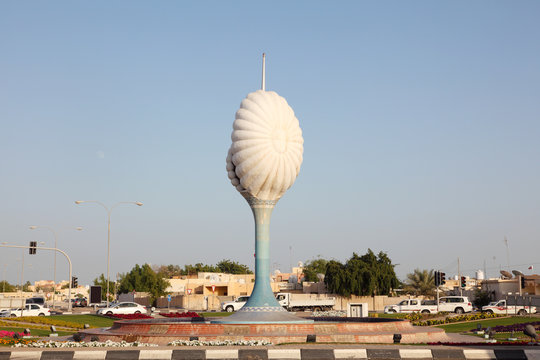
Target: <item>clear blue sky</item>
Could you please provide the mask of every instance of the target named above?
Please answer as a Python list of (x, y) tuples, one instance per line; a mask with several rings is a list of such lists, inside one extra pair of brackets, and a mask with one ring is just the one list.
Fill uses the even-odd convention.
[[(290, 264), (321, 256), (342, 261), (369, 248), (389, 253), (401, 278), (417, 267), (456, 273), (458, 256), (465, 276), (486, 265), (489, 276), (508, 264), (504, 236), (508, 238), (510, 268), (524, 270), (532, 263), (540, 267), (540, 21), (539, 1), (353, 1), (349, 2), (277, 1), (258, 2), (100, 1), (1, 1), (0, 6), (0, 240), (23, 245), (34, 239), (52, 245), (52, 235), (45, 230), (27, 230), (30, 224), (56, 228), (59, 246), (70, 254), (80, 283), (88, 283), (106, 270), (107, 222), (105, 209), (93, 204), (75, 205), (74, 200), (98, 200), (110, 205), (120, 201), (141, 201), (145, 205), (116, 207), (112, 215), (111, 246), (111, 274), (128, 271), (137, 263), (166, 264), (213, 263), (226, 258), (253, 266), (253, 219), (248, 206), (227, 180), (225, 162), (235, 113), (243, 97), (260, 87), (261, 52), (267, 52), (267, 87), (285, 97), (299, 118), (305, 141), (304, 161), (298, 180), (279, 202), (271, 223), (272, 266), (287, 272)], [(52, 254), (25, 255), (25, 280), (52, 279)], [(6, 278), (18, 283), (21, 250), (0, 248), (0, 264), (8, 264)], [(58, 257), (58, 279), (67, 279), (67, 264)], [(83, 225), (83, 232), (68, 230)]]

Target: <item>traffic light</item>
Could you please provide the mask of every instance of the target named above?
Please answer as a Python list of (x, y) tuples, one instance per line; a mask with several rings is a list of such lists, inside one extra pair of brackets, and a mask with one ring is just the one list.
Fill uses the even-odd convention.
[(435, 285), (437, 288), (440, 284), (440, 273), (439, 271), (435, 271), (434, 278)]
[(446, 281), (445, 273), (441, 272), (439, 273), (440, 279), (440, 285), (444, 285)]
[(521, 283), (521, 289), (524, 289), (525, 287), (525, 277), (523, 276), (520, 277)]
[(74, 276), (72, 276), (72, 288), (74, 288), (78, 287), (78, 278)]
[(30, 241), (29, 253), (30, 255), (35, 254), (36, 254), (36, 252), (37, 242), (35, 241)]
[(467, 287), (466, 286), (466, 278), (465, 276), (461, 276), (460, 282), (460, 286), (463, 288)]

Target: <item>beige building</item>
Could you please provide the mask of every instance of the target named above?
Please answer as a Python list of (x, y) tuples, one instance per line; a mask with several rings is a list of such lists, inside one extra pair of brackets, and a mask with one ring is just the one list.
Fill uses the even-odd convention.
[(521, 289), (521, 284), (520, 279), (515, 277), (510, 279), (495, 279), (483, 280), (481, 286), (482, 286), (482, 290), (490, 292), (495, 300), (504, 299), (508, 294), (517, 295), (540, 295), (540, 275), (525, 275), (525, 287)]
[(167, 279), (169, 286), (165, 291), (173, 295), (204, 295), (227, 296), (234, 296), (249, 295), (253, 289), (254, 281), (254, 274), (237, 275), (218, 273), (207, 273), (201, 272), (195, 275), (175, 277), (171, 279)]

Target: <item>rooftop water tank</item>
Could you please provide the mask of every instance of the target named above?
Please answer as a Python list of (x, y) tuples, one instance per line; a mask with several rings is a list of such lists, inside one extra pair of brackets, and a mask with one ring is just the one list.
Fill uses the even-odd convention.
[(485, 278), (485, 274), (483, 270), (477, 270), (476, 273), (476, 279), (479, 280), (484, 280)]

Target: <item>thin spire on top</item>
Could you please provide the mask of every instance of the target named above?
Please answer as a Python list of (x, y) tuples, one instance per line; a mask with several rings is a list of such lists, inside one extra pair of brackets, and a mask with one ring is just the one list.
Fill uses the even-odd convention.
[(261, 88), (264, 92), (265, 90), (265, 53), (263, 53), (262, 58), (262, 81)]

